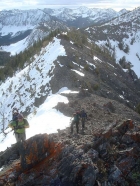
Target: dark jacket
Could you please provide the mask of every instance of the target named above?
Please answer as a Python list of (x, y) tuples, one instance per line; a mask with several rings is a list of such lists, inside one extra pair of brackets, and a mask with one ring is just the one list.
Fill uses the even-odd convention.
[(87, 118), (87, 114), (83, 109), (80, 113), (80, 117), (83, 118)]
[(77, 113), (75, 113), (73, 117), (73, 121), (75, 122), (79, 122), (80, 118), (79, 114)]
[(18, 113), (13, 113), (12, 119), (13, 121), (17, 121), (18, 119)]

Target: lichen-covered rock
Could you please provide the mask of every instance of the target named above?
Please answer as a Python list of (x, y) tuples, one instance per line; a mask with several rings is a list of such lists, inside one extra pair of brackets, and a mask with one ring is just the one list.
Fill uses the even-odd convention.
[[(7, 151), (5, 162), (8, 162), (7, 167), (11, 163), (13, 164), (7, 169), (2, 170), (0, 174), (0, 184), (4, 186), (7, 184), (16, 184), (16, 186), (31, 185), (63, 186), (91, 186), (102, 185), (100, 186), (132, 185), (139, 186), (139, 176), (140, 160), (139, 162), (140, 152), (139, 137), (140, 129), (138, 124), (136, 125), (131, 119), (113, 121), (112, 118), (113, 113), (104, 113), (104, 109), (102, 107), (95, 105), (100, 111), (100, 117), (96, 111), (96, 119), (92, 120), (93, 118), (86, 121), (86, 126), (83, 133), (81, 126), (81, 122), (79, 126), (79, 134), (77, 134), (74, 127), (74, 132), (71, 136), (69, 127), (62, 130), (58, 129), (58, 133), (52, 134), (51, 135), (43, 134), (37, 135), (29, 139), (22, 144), (15, 145), (19, 151), (20, 157), (17, 161), (12, 163), (9, 157)], [(107, 114), (111, 123), (106, 126), (101, 127), (101, 116), (104, 117), (103, 122), (107, 122), (103, 114)], [(16, 151), (14, 145), (11, 149), (13, 152), (15, 158)], [(92, 104), (87, 102), (87, 107)], [(93, 117), (94, 113), (89, 116), (89, 117)], [(114, 113), (117, 110), (116, 107)], [(94, 106), (93, 104), (91, 110)]]

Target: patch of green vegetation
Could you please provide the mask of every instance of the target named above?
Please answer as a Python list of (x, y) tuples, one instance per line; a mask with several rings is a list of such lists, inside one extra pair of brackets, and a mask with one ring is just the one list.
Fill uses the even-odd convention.
[(11, 77), (12, 77), (17, 70), (20, 70), (24, 68), (26, 62), (27, 63), (29, 64), (33, 61), (31, 60), (35, 54), (39, 54), (40, 51), (42, 47), (46, 47), (44, 46), (48, 44), (49, 40), (50, 42), (60, 31), (58, 30), (56, 30), (52, 32), (46, 37), (42, 40), (38, 40), (40, 41), (34, 43), (33, 46), (32, 46), (24, 51), (25, 52), (20, 52), (20, 53), (14, 56), (8, 58), (7, 55), (2, 54), (0, 59), (4, 60), (5, 59), (4, 56), (5, 56), (7, 60), (4, 64), (5, 65), (4, 68), (0, 68), (0, 81), (3, 82), (6, 78)]

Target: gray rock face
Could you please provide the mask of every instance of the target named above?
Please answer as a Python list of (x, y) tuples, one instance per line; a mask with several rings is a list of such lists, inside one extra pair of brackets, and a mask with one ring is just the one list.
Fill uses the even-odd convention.
[[(59, 104), (58, 109), (64, 110), (70, 106), (74, 109), (79, 105), (87, 109), (88, 119), (86, 122), (86, 126), (83, 133), (81, 126), (81, 121), (79, 125), (79, 134), (76, 133), (76, 130), (74, 126), (74, 133), (70, 135), (70, 128), (61, 130), (57, 133), (49, 135), (45, 134), (35, 136), (25, 142), (24, 147), (19, 153), (21, 157), (19, 162), (19, 154), (15, 161), (10, 162), (10, 153), (8, 157), (7, 151), (3, 152), (0, 158), (1, 161), (4, 156), (5, 160), (3, 163), (4, 168), (0, 174), (0, 184), (4, 186), (4, 183), (15, 184), (18, 186), (27, 185), (33, 185), (44, 184), (52, 186), (60, 185), (61, 186), (67, 185), (72, 186), (77, 186), (107, 185), (114, 185), (119, 184), (126, 185), (131, 183), (138, 186), (139, 182), (139, 176), (134, 179), (134, 175), (138, 176), (138, 171), (140, 167), (139, 160), (140, 152), (140, 148), (139, 144), (140, 140), (140, 116), (132, 110), (119, 103), (116, 106), (115, 101), (112, 102), (113, 112), (108, 112), (104, 106), (105, 105), (110, 105), (107, 99), (101, 98), (99, 104), (95, 103), (99, 97), (94, 95), (77, 101), (77, 105), (73, 104), (77, 99), (74, 95), (73, 100), (71, 96), (69, 105)], [(10, 148), (9, 152), (15, 152), (12, 154), (16, 154), (18, 146), (16, 145)], [(133, 116), (134, 121), (130, 119), (124, 120), (128, 116)], [(124, 113), (120, 113), (120, 109), (125, 111)]]
[[(60, 57), (56, 60), (60, 62), (61, 66), (56, 63), (53, 73), (54, 75), (50, 82), (50, 84), (53, 94), (63, 87), (67, 87), (72, 90), (76, 90), (80, 92), (79, 96), (80, 98), (90, 96), (90, 94), (94, 94), (117, 101), (133, 109), (137, 106), (140, 101), (140, 81), (137, 77), (133, 70), (129, 70), (126, 74), (119, 65), (112, 60), (107, 59), (105, 56), (96, 52), (91, 56), (91, 49), (85, 46), (79, 47), (73, 44), (69, 41), (64, 39), (60, 35), (61, 43), (65, 48), (67, 55), (68, 56)], [(115, 111), (111, 104), (111, 103), (104, 106), (111, 112)], [(83, 73), (83, 76), (82, 76), (75, 72)], [(93, 59), (94, 55), (98, 58)]]

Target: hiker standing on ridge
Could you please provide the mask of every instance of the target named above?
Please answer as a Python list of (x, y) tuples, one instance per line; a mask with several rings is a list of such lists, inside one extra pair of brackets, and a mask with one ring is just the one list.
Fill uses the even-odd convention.
[(83, 108), (80, 113), (81, 120), (82, 124), (82, 129), (86, 128), (85, 127), (85, 121), (87, 118), (87, 114)]
[(16, 142), (22, 142), (26, 140), (26, 137), (25, 128), (29, 128), (29, 124), (27, 120), (25, 118), (24, 119), (22, 114), (18, 114), (17, 116), (17, 120), (12, 120), (9, 124), (8, 126), (14, 130), (15, 138), (16, 138)]
[(71, 123), (71, 127), (70, 125), (71, 129), (71, 133), (73, 133), (73, 125), (76, 124), (76, 129), (78, 134), (79, 132), (79, 123), (80, 117), (78, 112), (77, 112), (73, 114), (72, 122)]

